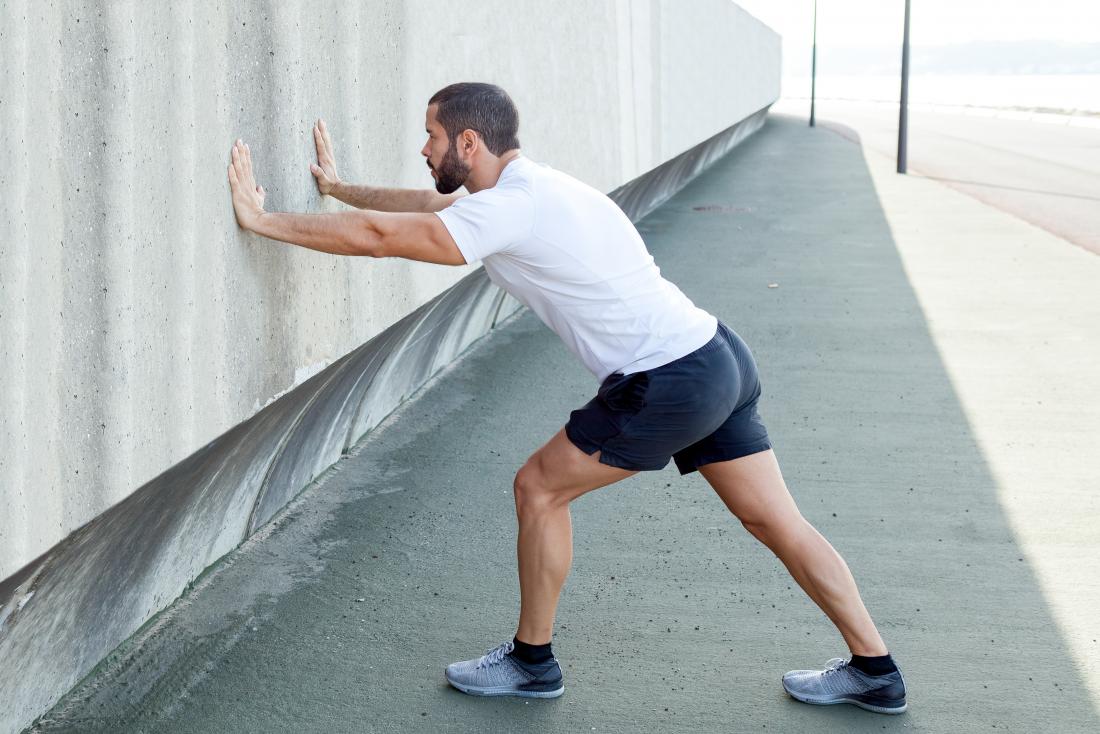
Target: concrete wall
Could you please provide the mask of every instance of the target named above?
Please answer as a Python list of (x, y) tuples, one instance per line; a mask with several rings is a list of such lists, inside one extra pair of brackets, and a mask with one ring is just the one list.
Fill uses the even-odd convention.
[(322, 115), (332, 132), (341, 177), (356, 182), (425, 187), (432, 183), (420, 156), (425, 100), (444, 84), (463, 79), (492, 80), (509, 90), (521, 110), (521, 140), (527, 153), (609, 191), (774, 101), (779, 83), (779, 37), (731, 2), (711, 0), (686, 4), (657, 0), (542, 2), (260, 2), (151, 4), (136, 2), (5, 2), (0, 5), (0, 551), (0, 580), (148, 481), (447, 288), (472, 270), (418, 263), (333, 257), (241, 233), (233, 219), (225, 173), (230, 144), (238, 135), (249, 142), (270, 211), (338, 211), (345, 205), (319, 197), (307, 166), (313, 155), (310, 124)]

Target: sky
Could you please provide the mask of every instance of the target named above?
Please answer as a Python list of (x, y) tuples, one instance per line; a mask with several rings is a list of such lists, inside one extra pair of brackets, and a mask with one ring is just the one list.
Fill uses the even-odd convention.
[[(911, 0), (910, 37), (912, 45), (934, 45), (984, 41), (1048, 40), (1074, 42), (1100, 42), (1100, 0)], [(817, 0), (817, 37), (819, 49), (875, 45), (894, 45), (900, 50), (904, 13), (904, 0)], [(784, 60), (807, 66), (812, 36), (814, 0), (733, 0), (741, 7), (780, 33), (784, 39)], [(794, 71), (785, 68), (785, 76)]]

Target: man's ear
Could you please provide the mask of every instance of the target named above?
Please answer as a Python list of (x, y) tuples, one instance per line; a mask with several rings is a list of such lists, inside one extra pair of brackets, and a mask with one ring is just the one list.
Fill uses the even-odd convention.
[(471, 156), (477, 149), (480, 143), (477, 133), (470, 129), (466, 129), (461, 134), (458, 141), (462, 154), (467, 157)]

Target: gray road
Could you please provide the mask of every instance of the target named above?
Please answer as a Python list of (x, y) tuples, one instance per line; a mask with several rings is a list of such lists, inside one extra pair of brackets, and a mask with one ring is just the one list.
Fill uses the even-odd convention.
[[(992, 465), (983, 406), (1000, 406), (1012, 396), (971, 393), (964, 365), (939, 340), (946, 323), (982, 349), (1016, 348), (1007, 331), (985, 342), (967, 321), (977, 309), (951, 309), (930, 324), (925, 309), (936, 305), (913, 287), (901, 249), (924, 250), (919, 222), (964, 197), (929, 182), (899, 181), (891, 186), (920, 187), (924, 197), (878, 189), (861, 148), (828, 130), (812, 131), (790, 118), (772, 117), (759, 133), (643, 222), (640, 229), (665, 274), (746, 338), (761, 365), (764, 389), (761, 407), (789, 483), (803, 512), (845, 556), (911, 687), (911, 712), (891, 718), (848, 707), (810, 707), (785, 697), (778, 680), (787, 669), (817, 665), (846, 651), (827, 619), (792, 583), (777, 560), (738, 525), (697, 474), (681, 479), (672, 466), (584, 496), (574, 505), (575, 563), (561, 603), (554, 647), (566, 671), (566, 695), (553, 701), (469, 698), (445, 686), (444, 665), (482, 653), (513, 634), (517, 605), (511, 476), (594, 390), (594, 381), (528, 311), (488, 337), (313, 485), (271, 526), (205, 575), (188, 595), (123, 646), (39, 723), (38, 732), (411, 732), (1098, 731), (1094, 681), (1079, 661), (1097, 657), (1095, 627), (1070, 637), (1071, 616), (1051, 575), (1038, 576), (1044, 546), (1022, 541), (1009, 488), (1015, 475), (1007, 464)], [(1065, 481), (1041, 487), (1045, 499), (1028, 517), (1061, 529), (1057, 547), (1071, 549), (1086, 570), (1098, 547), (1092, 523), (1059, 523)], [(1020, 222), (993, 211), (985, 223), (991, 248)], [(1054, 396), (1047, 401), (1067, 431), (1085, 428)], [(1045, 321), (1017, 320), (1022, 339), (1044, 338)], [(1095, 459), (1082, 455), (1070, 471), (1095, 477)], [(939, 284), (955, 273), (948, 261), (927, 277)], [(1028, 459), (1056, 476), (1060, 466), (1037, 455)], [(1082, 492), (1075, 509), (1084, 518), (1094, 509)], [(1094, 360), (1066, 367), (1080, 380)], [(1016, 415), (998, 414), (994, 425), (1015, 425)]]
[[(1100, 253), (1100, 129), (1030, 121), (915, 110), (909, 116), (908, 172), (937, 180), (1096, 253)], [(830, 127), (876, 151), (897, 155), (897, 106), (827, 101), (821, 102), (819, 113), (822, 126)]]

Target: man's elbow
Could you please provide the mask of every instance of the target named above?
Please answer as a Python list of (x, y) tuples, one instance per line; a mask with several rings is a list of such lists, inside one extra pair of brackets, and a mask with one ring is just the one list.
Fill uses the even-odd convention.
[(360, 242), (357, 248), (357, 255), (375, 258), (388, 258), (392, 257), (416, 259), (408, 247), (404, 244), (400, 235), (396, 232), (390, 233), (374, 231), (368, 233)]
[(384, 250), (382, 238), (375, 236), (369, 236), (360, 241), (357, 245), (355, 255), (377, 258), (388, 257)]
[(384, 245), (385, 235), (370, 213), (365, 211), (355, 212), (358, 219), (362, 220), (356, 228), (352, 250), (354, 255), (378, 258), (387, 256)]

